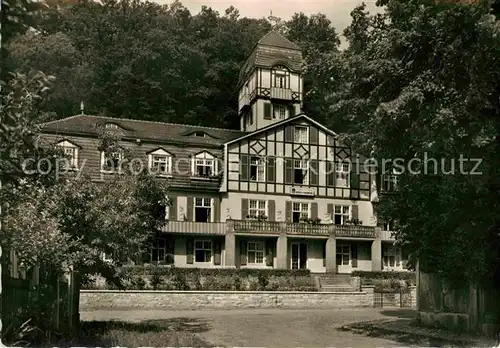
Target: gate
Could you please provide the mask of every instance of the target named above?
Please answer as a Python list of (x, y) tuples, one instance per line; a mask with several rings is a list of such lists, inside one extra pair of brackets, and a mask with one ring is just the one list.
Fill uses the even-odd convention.
[(401, 290), (396, 292), (373, 292), (374, 299), (373, 297), (374, 308), (394, 307), (407, 308), (412, 308), (412, 295), (410, 291)]

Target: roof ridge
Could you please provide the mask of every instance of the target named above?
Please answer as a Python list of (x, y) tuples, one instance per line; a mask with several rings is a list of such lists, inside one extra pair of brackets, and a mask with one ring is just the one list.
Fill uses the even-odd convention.
[(75, 115), (67, 117), (62, 119), (51, 121), (44, 123), (44, 125), (54, 123), (59, 121), (71, 119), (82, 116), (86, 117), (106, 119), (117, 120), (123, 120), (142, 123), (162, 124), (165, 125), (174, 125), (192, 127), (204, 128), (208, 129), (228, 131), (233, 132), (246, 133), (241, 131), (233, 129), (225, 128), (210, 127), (206, 126), (200, 126), (185, 124), (154, 121), (141, 120), (128, 118), (120, 118), (107, 116), (79, 114), (80, 115)]

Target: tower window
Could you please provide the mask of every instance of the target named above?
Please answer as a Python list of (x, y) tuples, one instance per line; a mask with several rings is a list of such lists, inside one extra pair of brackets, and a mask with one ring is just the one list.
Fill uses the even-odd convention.
[(273, 105), (273, 119), (278, 119), (282, 120), (285, 119), (286, 115), (286, 109), (285, 105), (278, 104), (274, 104), (276, 105)]
[(286, 88), (286, 75), (282, 74), (276, 73), (275, 78), (275, 87), (280, 88)]
[(276, 66), (272, 71), (271, 82), (272, 80), (273, 87), (280, 88), (289, 88), (289, 71), (283, 66)]

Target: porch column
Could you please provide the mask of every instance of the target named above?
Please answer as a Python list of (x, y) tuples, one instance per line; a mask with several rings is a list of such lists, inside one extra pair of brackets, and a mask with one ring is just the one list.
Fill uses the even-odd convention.
[(329, 237), (326, 242), (325, 251), (326, 263), (325, 261), (326, 271), (328, 273), (337, 273), (336, 256), (336, 244), (335, 227), (333, 224), (330, 229)]
[(236, 246), (234, 230), (234, 222), (229, 219), (226, 223), (225, 246), (225, 261), (224, 266), (227, 268), (235, 268), (235, 254)]
[(371, 253), (372, 263), (372, 271), (381, 271), (382, 269), (382, 249), (381, 232), (381, 228), (377, 227), (375, 229), (375, 239), (372, 243)]
[(286, 233), (286, 231), (281, 231), (280, 235), (277, 240), (276, 250), (277, 264), (277, 268), (280, 269), (288, 269), (289, 267), (288, 250), (288, 243)]

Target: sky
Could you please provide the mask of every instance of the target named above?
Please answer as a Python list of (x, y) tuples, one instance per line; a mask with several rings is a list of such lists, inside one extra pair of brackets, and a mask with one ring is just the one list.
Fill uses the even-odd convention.
[[(221, 0), (181, 0), (181, 3), (189, 9), (194, 14), (198, 13), (203, 5), (211, 7), (222, 15), (226, 9), (232, 5), (240, 11), (241, 17), (246, 17), (257, 18), (268, 17), (272, 10), (272, 15), (288, 21), (295, 12), (302, 12), (308, 15), (316, 13), (324, 13), (331, 21), (339, 34), (349, 25), (351, 20), (350, 13), (357, 5), (363, 2), (360, 0), (318, 0), (314, 1), (310, 0), (276, 0), (272, 1), (260, 0), (233, 0), (229, 1)], [(365, 0), (368, 9), (371, 13), (380, 11), (375, 5), (375, 0)], [(164, 3), (171, 3), (172, 1), (157, 0), (157, 2)], [(343, 46), (345, 43), (342, 36)]]

